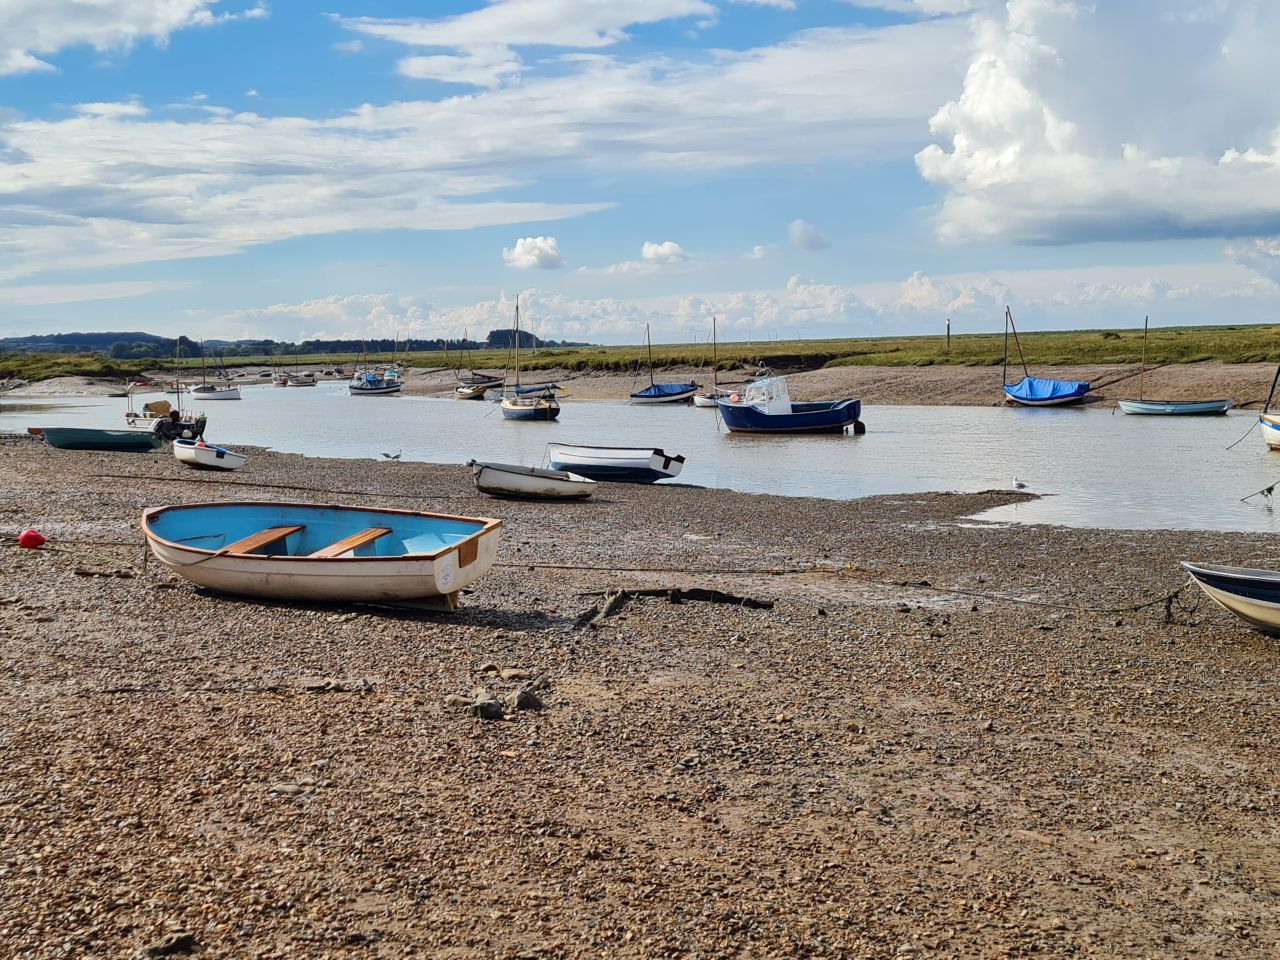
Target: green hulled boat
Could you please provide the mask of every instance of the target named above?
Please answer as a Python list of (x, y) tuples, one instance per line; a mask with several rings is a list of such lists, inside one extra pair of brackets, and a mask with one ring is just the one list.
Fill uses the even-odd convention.
[(64, 427), (43, 427), (42, 431), (45, 441), (51, 446), (62, 449), (125, 452), (146, 452), (160, 447), (164, 441), (162, 437), (154, 431), (141, 429), (111, 429)]

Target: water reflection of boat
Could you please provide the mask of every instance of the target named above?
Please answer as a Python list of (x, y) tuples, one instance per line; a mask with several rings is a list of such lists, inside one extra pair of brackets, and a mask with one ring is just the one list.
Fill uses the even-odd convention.
[(270, 599), (349, 603), (384, 603), (455, 609), (459, 591), (483, 577), (494, 561), (501, 528), (499, 520), (381, 509), (296, 503), (232, 502), (165, 506), (145, 511), (141, 522), (144, 535), (155, 558), (192, 582), (222, 592)]

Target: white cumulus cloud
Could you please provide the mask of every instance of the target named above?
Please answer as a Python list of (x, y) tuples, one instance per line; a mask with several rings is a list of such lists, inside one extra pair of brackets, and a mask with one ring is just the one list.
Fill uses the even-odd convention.
[(0, 4), (0, 75), (53, 69), (44, 58), (69, 47), (88, 45), (99, 51), (127, 50), (139, 41), (150, 40), (163, 45), (175, 31), (190, 27), (208, 26), (235, 19), (250, 19), (265, 16), (268, 11), (260, 4), (242, 11), (216, 14), (211, 11), (217, 0), (37, 0), (8, 0)]
[(564, 266), (565, 262), (559, 249), (557, 239), (553, 237), (538, 236), (518, 239), (513, 248), (504, 248), (502, 252), (503, 259), (511, 266), (523, 269), (556, 269)]
[(688, 256), (678, 243), (671, 241), (666, 241), (659, 243), (645, 241), (642, 246), (641, 258), (645, 263), (660, 264), (669, 264), (687, 260)]
[(986, 2), (973, 19), (973, 50), (961, 93), (936, 112), (929, 125), (936, 141), (919, 152), (916, 163), (923, 176), (949, 190), (937, 225), (943, 239), (991, 239), (1035, 243), (1263, 235), (1280, 232), (1280, 95), (1275, 84), (1257, 82), (1274, 74), (1274, 50), (1280, 42), (1280, 4), (1250, 0), (1128, 0), (1123, 4), (1047, 0), (1011, 0), (1007, 3)]
[(812, 251), (822, 250), (830, 246), (829, 242), (813, 225), (802, 219), (796, 219), (789, 224), (789, 236), (793, 245), (803, 250)]

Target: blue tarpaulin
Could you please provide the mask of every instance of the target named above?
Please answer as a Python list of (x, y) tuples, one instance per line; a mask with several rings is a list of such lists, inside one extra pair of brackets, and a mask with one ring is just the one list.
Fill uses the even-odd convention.
[(1086, 382), (1059, 380), (1027, 376), (1016, 384), (1006, 384), (1003, 388), (1006, 395), (1013, 400), (1026, 403), (1063, 403), (1081, 399), (1089, 391), (1090, 385)]
[(657, 398), (678, 396), (696, 390), (697, 384), (693, 382), (686, 383), (654, 384), (630, 395), (634, 398)]

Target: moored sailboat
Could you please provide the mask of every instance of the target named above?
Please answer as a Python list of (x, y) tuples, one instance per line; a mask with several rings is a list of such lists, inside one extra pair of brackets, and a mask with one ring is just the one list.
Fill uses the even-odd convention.
[[(1090, 389), (1089, 382), (1060, 380), (1030, 376), (1010, 310), (1006, 305), (1005, 326), (1005, 348), (1002, 369), (1002, 391), (1007, 401), (1024, 406), (1055, 406), (1081, 402)], [(1024, 374), (1023, 379), (1014, 385), (1007, 382), (1008, 342), (1010, 329), (1012, 330)]]
[(1145, 377), (1145, 361), (1149, 322), (1149, 315), (1144, 320), (1144, 326), (1138, 398), (1117, 400), (1117, 405), (1123, 413), (1134, 415), (1211, 415), (1227, 413), (1235, 403), (1229, 399), (1175, 401), (1171, 400), (1152, 400), (1144, 397)]
[(654, 378), (650, 331), (650, 325), (646, 323), (645, 333), (650, 386), (640, 391), (630, 393), (630, 402), (634, 404), (647, 404), (688, 402), (697, 391), (698, 385), (695, 381), (666, 384), (656, 383)]
[(514, 389), (510, 394), (506, 391), (504, 382), (504, 394), (501, 399), (501, 409), (504, 419), (531, 421), (554, 421), (560, 413), (560, 406), (555, 396), (555, 384), (548, 384), (522, 387), (520, 380), (520, 367), (519, 350), (520, 340), (519, 317), (519, 302), (517, 296), (513, 329), (514, 333)]

